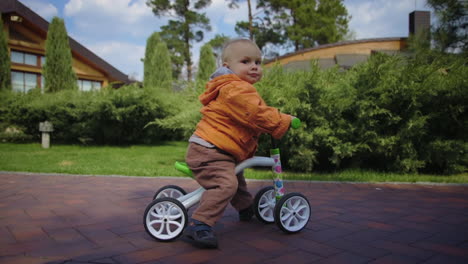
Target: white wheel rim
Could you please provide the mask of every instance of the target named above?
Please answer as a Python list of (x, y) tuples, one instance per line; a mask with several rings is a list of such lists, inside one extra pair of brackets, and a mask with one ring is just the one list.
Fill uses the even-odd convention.
[(258, 209), (257, 209), (262, 219), (268, 222), (274, 222), (274, 210), (276, 202), (275, 193), (274, 189), (265, 192), (260, 198), (258, 204)]
[(186, 221), (183, 209), (176, 204), (172, 202), (168, 201), (162, 201), (154, 204), (148, 212), (146, 216), (146, 225), (150, 233), (155, 237), (162, 240), (167, 240), (172, 239), (176, 237), (183, 231)]
[(291, 232), (296, 232), (304, 228), (308, 221), (310, 216), (310, 208), (308, 203), (303, 197), (299, 196), (293, 196), (286, 200), (281, 208), (280, 215), (280, 221), (282, 226), (287, 230)]
[(156, 198), (154, 199), (166, 197), (172, 198), (176, 198), (176, 199), (184, 195), (182, 192), (177, 189), (172, 188), (168, 188), (163, 190), (156, 196)]

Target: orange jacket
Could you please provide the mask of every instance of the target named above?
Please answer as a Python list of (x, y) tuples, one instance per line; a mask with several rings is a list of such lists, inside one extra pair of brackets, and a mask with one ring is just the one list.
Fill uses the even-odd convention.
[(257, 148), (259, 134), (264, 133), (270, 134), (275, 138), (281, 138), (287, 131), (291, 122), (291, 116), (281, 113), (275, 108), (267, 106), (254, 87), (250, 84), (242, 80), (236, 74), (230, 74), (217, 77), (207, 83), (204, 93), (198, 97), (203, 105), (201, 110), (202, 118), (196, 128), (195, 134), (201, 138), (213, 144), (217, 147), (233, 155), (238, 162), (242, 161), (253, 156)]

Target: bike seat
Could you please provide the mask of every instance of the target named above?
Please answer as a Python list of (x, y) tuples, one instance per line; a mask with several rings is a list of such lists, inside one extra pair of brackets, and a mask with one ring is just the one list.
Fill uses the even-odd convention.
[(188, 176), (193, 177), (193, 173), (192, 172), (188, 166), (187, 163), (183, 162), (176, 161), (175, 164), (175, 168), (179, 171), (183, 173)]

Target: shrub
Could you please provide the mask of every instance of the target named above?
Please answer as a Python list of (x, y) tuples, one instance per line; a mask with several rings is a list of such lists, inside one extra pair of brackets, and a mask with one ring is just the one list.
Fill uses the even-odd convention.
[(39, 139), (38, 123), (46, 120), (51, 121), (55, 129), (51, 136), (55, 141), (70, 143), (123, 144), (153, 143), (160, 141), (180, 138), (180, 134), (174, 133), (159, 126), (146, 127), (147, 124), (155, 119), (164, 117), (167, 113), (160, 99), (143, 89), (139, 89), (133, 86), (125, 86), (116, 91), (112, 89), (92, 92), (62, 91), (52, 94), (41, 94), (37, 91), (26, 94), (10, 94), (1, 98), (6, 106), (0, 108), (2, 116), (1, 122), (5, 124), (12, 124), (24, 128), (24, 132), (35, 139)]
[[(320, 70), (313, 64), (310, 71), (298, 72), (285, 72), (278, 67), (266, 72), (264, 79), (256, 86), (267, 103), (300, 118), (305, 124), (301, 130), (289, 132), (282, 142), (284, 162), (296, 170), (309, 171), (313, 169), (326, 170), (355, 167), (404, 172), (459, 173), (465, 171), (467, 164), (467, 144), (466, 105), (468, 93), (465, 79), (467, 68), (463, 59), (443, 54), (434, 54), (424, 57), (406, 57), (375, 54), (368, 61), (344, 73), (335, 68), (325, 71)], [(260, 151), (266, 152), (267, 144), (261, 144)]]

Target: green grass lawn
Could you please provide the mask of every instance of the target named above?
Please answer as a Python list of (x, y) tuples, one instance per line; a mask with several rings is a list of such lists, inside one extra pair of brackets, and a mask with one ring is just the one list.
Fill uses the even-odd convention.
[[(92, 175), (117, 175), (140, 176), (183, 176), (183, 174), (175, 170), (173, 166), (175, 161), (184, 161), (187, 142), (168, 142), (155, 146), (130, 146), (126, 147), (104, 146), (53, 145), (50, 149), (42, 149), (40, 144), (20, 144), (0, 143), (0, 171), (79, 174)], [(436, 175), (423, 175), (384, 173), (360, 170), (346, 170), (341, 172), (331, 173), (295, 173), (287, 172), (283, 174), (285, 179), (327, 181), (376, 182), (423, 182), (446, 183), (468, 183), (468, 173), (448, 176)], [(267, 169), (247, 169), (246, 178), (257, 179), (271, 179), (272, 173)]]

